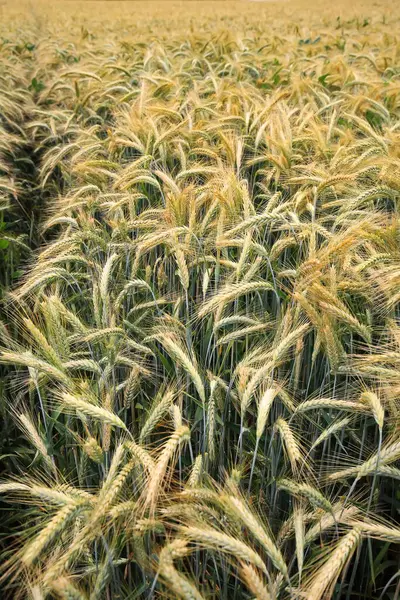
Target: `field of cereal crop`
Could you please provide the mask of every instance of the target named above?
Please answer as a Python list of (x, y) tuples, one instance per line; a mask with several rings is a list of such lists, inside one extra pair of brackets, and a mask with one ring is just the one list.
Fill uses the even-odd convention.
[(2, 598), (20, 600), (330, 600), (397, 600), (400, 591), (400, 5), (396, 1), (270, 1), (6, 2), (0, 5), (0, 582)]

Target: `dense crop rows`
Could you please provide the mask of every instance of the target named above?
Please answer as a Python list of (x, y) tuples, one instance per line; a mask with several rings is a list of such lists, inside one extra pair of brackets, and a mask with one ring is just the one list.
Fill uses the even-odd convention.
[(396, 598), (398, 593), (399, 546), (400, 248), (400, 52), (398, 12), (371, 5), (353, 16), (317, 10), (312, 18), (299, 6), (292, 14), (288, 4), (275, 20), (276, 5), (157, 6), (134, 14), (136, 4), (95, 12), (93, 3), (78, 16), (31, 12), (15, 17), (12, 9), (0, 27), (0, 245), (3, 294), (1, 333), (3, 496), (3, 583), (10, 598), (111, 600), (115, 598), (248, 599)]

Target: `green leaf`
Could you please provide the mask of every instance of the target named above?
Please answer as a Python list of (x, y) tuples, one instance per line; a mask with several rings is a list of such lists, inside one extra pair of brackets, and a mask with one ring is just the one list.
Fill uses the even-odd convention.
[(36, 79), (36, 77), (34, 77), (31, 81), (31, 83), (29, 87), (29, 89), (33, 90), (38, 93), (44, 89), (45, 89), (45, 86), (43, 82)]

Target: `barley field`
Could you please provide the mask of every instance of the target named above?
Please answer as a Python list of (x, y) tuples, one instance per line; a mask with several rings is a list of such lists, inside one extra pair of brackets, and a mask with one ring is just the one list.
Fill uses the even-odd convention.
[(166, 2), (6, 2), (0, 6), (0, 573), (1, 598), (21, 600), (253, 600), (397, 600), (400, 596), (400, 4), (394, 1)]

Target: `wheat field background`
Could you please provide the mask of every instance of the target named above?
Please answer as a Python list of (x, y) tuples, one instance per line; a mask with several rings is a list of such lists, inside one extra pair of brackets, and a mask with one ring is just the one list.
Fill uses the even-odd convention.
[(0, 536), (2, 598), (40, 600), (184, 599), (269, 600), (397, 600), (400, 596), (400, 310), (400, 4), (394, 1), (337, 2), (292, 0), (276, 2), (2, 2), (0, 8)]

